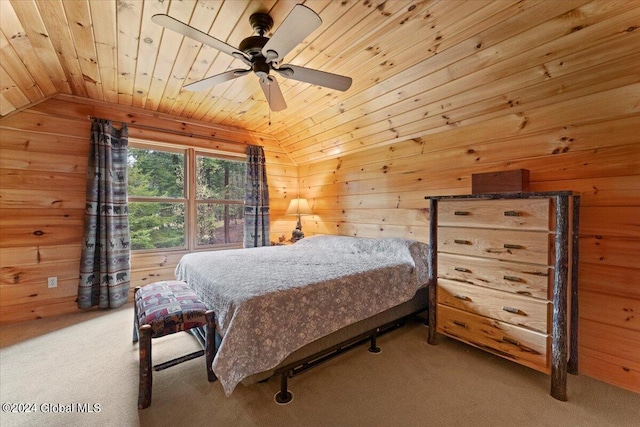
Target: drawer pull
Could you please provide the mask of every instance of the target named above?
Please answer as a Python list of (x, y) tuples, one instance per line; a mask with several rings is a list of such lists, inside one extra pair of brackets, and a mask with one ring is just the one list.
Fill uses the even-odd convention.
[(456, 211), (455, 210), (454, 215), (459, 216), (467, 216), (471, 214), (467, 211)]
[(468, 269), (463, 267), (454, 267), (454, 270), (459, 272), (470, 273), (471, 273), (471, 270)]
[(466, 240), (455, 239), (454, 242), (454, 243), (458, 244), (471, 245), (472, 243), (470, 241)]
[(503, 278), (505, 281), (518, 282), (520, 283), (524, 281), (520, 278), (515, 276), (503, 276)]
[(523, 312), (517, 308), (507, 306), (503, 306), (503, 310), (512, 313), (519, 314), (523, 314)]
[(521, 213), (517, 211), (505, 211), (504, 214), (504, 216), (508, 216), (513, 217), (521, 216)]
[(520, 342), (519, 341), (512, 338), (506, 337), (505, 335), (502, 340), (507, 343), (512, 344), (516, 346), (520, 346)]
[(502, 246), (506, 249), (523, 249), (525, 248), (521, 245), (513, 244), (505, 244)]
[(466, 323), (465, 323), (457, 320), (453, 320), (453, 323), (458, 326), (466, 328), (468, 327)]
[(467, 301), (468, 300), (470, 299), (465, 295), (459, 294), (454, 294), (453, 296), (458, 299)]

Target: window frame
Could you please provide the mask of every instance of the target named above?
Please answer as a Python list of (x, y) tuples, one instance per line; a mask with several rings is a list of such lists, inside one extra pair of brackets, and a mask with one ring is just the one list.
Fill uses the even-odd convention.
[(212, 244), (204, 245), (198, 243), (197, 226), (197, 209), (199, 204), (213, 203), (235, 205), (244, 205), (244, 201), (220, 199), (196, 199), (197, 171), (197, 156), (202, 156), (231, 161), (246, 163), (246, 156), (240, 153), (222, 152), (215, 150), (209, 150), (205, 148), (186, 145), (158, 142), (134, 138), (129, 138), (129, 147), (134, 148), (184, 154), (184, 169), (185, 179), (182, 198), (153, 197), (149, 196), (134, 196), (128, 195), (128, 202), (157, 203), (183, 203), (185, 207), (184, 231), (185, 235), (184, 246), (180, 247), (147, 249), (136, 249), (131, 251), (140, 254), (148, 254), (166, 252), (192, 252), (206, 250), (214, 250), (242, 248), (243, 242), (220, 244)]

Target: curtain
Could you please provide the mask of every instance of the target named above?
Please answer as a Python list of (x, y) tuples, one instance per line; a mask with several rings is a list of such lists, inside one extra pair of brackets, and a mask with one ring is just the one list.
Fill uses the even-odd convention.
[(270, 246), (269, 194), (268, 190), (266, 169), (264, 152), (262, 147), (258, 146), (248, 145), (247, 152), (245, 192), (244, 235), (244, 248), (264, 246)]
[(82, 249), (77, 303), (79, 308), (87, 309), (97, 305), (101, 308), (115, 308), (126, 304), (130, 283), (130, 249), (127, 195), (127, 156), (128, 134), (127, 126), (123, 124), (121, 130), (115, 129), (110, 121), (95, 119), (92, 125), (87, 177), (84, 231), (84, 240)]

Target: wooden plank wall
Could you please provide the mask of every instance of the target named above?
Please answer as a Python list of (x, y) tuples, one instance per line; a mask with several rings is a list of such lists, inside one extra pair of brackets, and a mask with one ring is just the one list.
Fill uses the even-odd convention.
[[(234, 129), (178, 120), (172, 117), (129, 107), (125, 108), (64, 95), (60, 95), (0, 120), (0, 323), (14, 322), (76, 311), (79, 260), (83, 238), (83, 229), (87, 160), (91, 123), (88, 116), (147, 126), (129, 128), (130, 137), (183, 144), (243, 154), (248, 143), (265, 147), (271, 203), (272, 240), (283, 234), (288, 234), (295, 225), (294, 218), (284, 217), (288, 192), (297, 191), (297, 168), (274, 139)], [(142, 284), (150, 280), (174, 278), (174, 269), (183, 252), (132, 254), (132, 285)], [(47, 277), (58, 277), (58, 288), (47, 288)], [(161, 128), (167, 131), (160, 132), (147, 127)]]
[[(359, 152), (351, 155), (302, 165), (298, 169), (274, 140), (257, 137), (242, 131), (180, 121), (172, 117), (60, 95), (0, 120), (0, 324), (74, 311), (82, 231), (86, 162), (90, 124), (88, 115), (164, 128), (162, 133), (131, 127), (131, 137), (167, 140), (211, 147), (211, 140), (177, 135), (174, 131), (219, 137), (218, 149), (242, 152), (247, 142), (264, 145), (268, 160), (272, 213), (272, 239), (290, 234), (294, 221), (283, 216), (288, 196), (296, 189), (298, 180), (316, 215), (302, 219), (305, 234), (321, 233), (366, 236), (403, 236), (428, 241), (428, 211), (424, 196), (469, 193), (471, 173), (522, 168), (531, 170), (532, 190), (573, 190), (582, 193), (580, 244), (580, 372), (640, 393), (640, 268), (633, 260), (640, 251), (640, 118), (638, 100), (623, 90), (613, 90), (494, 119)], [(181, 252), (133, 255), (133, 283), (173, 277), (173, 269)], [(58, 276), (58, 289), (47, 289), (46, 277)]]
[(315, 216), (304, 218), (303, 227), (307, 234), (322, 233), (373, 237), (396, 236), (428, 240), (428, 205), (424, 199), (427, 195), (468, 194), (471, 190), (471, 174), (484, 172), (524, 168), (531, 171), (532, 191), (571, 190), (581, 192), (579, 290), (580, 309), (579, 350), (581, 373), (640, 393), (640, 266), (636, 259), (640, 251), (640, 128), (639, 98), (623, 88), (604, 92), (529, 110), (524, 114), (512, 114), (479, 123), (366, 150), (339, 158), (300, 165), (301, 192), (309, 198)]

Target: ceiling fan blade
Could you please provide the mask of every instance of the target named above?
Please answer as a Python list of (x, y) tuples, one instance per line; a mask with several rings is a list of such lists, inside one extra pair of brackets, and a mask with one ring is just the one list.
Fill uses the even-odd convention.
[(262, 55), (266, 58), (268, 62), (278, 63), (296, 46), (322, 24), (321, 18), (311, 9), (298, 3), (280, 25), (274, 34), (264, 46), (262, 50)]
[(272, 76), (266, 76), (268, 77), (259, 79), (260, 84), (267, 100), (272, 111), (279, 111), (283, 110), (287, 108), (287, 106), (280, 88), (278, 84), (276, 79)]
[(246, 70), (242, 69), (235, 69), (237, 70), (232, 70), (219, 74), (203, 79), (187, 85), (183, 86), (183, 88), (189, 91), (200, 91), (211, 87), (217, 84), (232, 80), (247, 74), (252, 70), (250, 69)]
[(165, 14), (157, 14), (152, 16), (151, 20), (155, 23), (204, 44), (212, 47), (243, 61), (248, 65), (251, 65), (250, 59), (241, 51), (228, 44), (209, 35), (174, 18)]
[(285, 64), (278, 69), (273, 69), (281, 75), (286, 78), (317, 85), (341, 91), (345, 91), (349, 89), (352, 83), (352, 78), (322, 71), (289, 64)]

